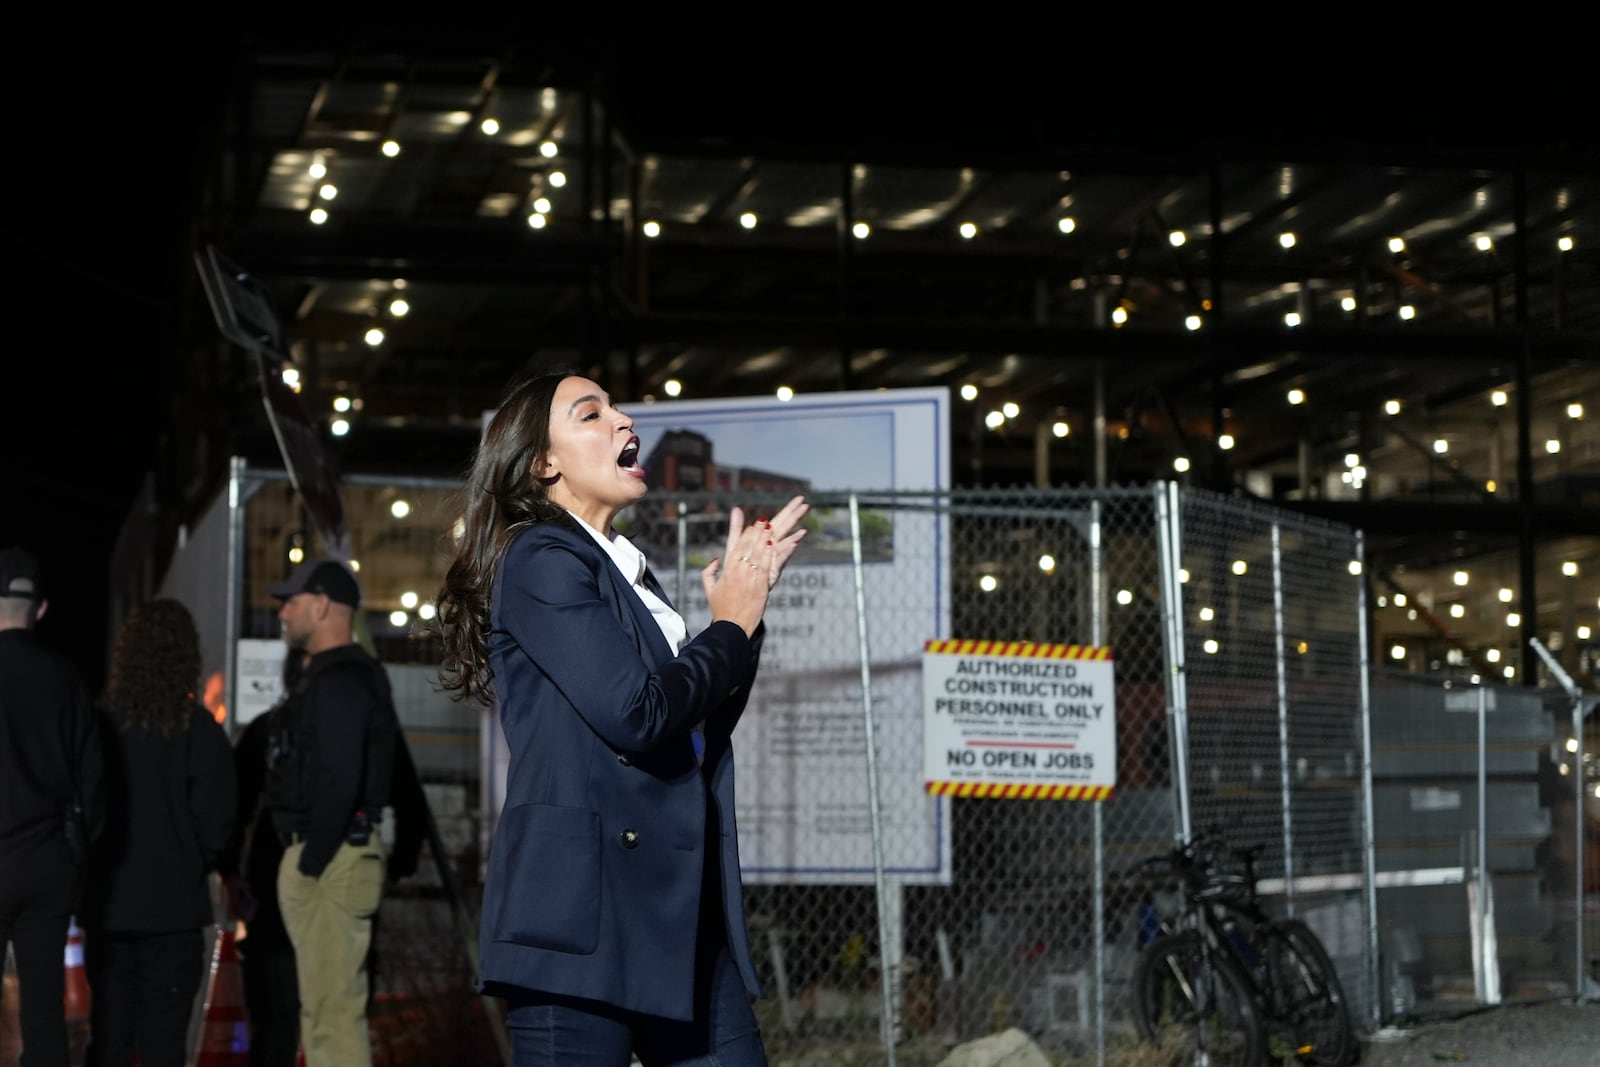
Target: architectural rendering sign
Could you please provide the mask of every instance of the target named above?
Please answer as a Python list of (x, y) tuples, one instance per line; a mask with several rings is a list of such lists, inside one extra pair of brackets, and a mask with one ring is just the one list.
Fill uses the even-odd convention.
[[(942, 388), (774, 398), (666, 402), (627, 406), (641, 440), (652, 493), (618, 520), (618, 528), (645, 551), (695, 634), (710, 622), (697, 571), (723, 548), (729, 503), (779, 499), (801, 492), (812, 502), (807, 534), (768, 603), (761, 672), (734, 739), (737, 763), (741, 862), (746, 882), (871, 884), (874, 870), (861, 669), (863, 650), (857, 621), (849, 493), (940, 491), (948, 487), (948, 392)], [(940, 884), (950, 879), (949, 802), (923, 790), (918, 662), (927, 632), (949, 632), (948, 521), (931, 508), (858, 506), (878, 769), (886, 873), (904, 883)], [(678, 510), (678, 494), (719, 493), (713, 504)], [(684, 582), (676, 591), (680, 528), (686, 532)]]

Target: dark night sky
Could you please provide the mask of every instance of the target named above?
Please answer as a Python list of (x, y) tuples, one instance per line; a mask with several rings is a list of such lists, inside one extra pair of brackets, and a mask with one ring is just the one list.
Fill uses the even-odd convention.
[(168, 379), (188, 218), (215, 96), (194, 92), (194, 78), (216, 71), (220, 59), (189, 54), (173, 42), (124, 50), (108, 38), (72, 44), (73, 62), (56, 63), (50, 89), (20, 111), (28, 126), (12, 157), (33, 162), (24, 180), (33, 192), (13, 206), (28, 213), (22, 256), (11, 263), (26, 270), (25, 298), (8, 307), (12, 336), (0, 378), (5, 399), (0, 420), (0, 544), (23, 544), (42, 559), (50, 592), (50, 612), (39, 627), (42, 638), (75, 660), (96, 689), (103, 680), (108, 630), (105, 574), (122, 519), (151, 461), (166, 416)]
[[(187, 230), (237, 40), (212, 30), (133, 41), (108, 26), (92, 41), (74, 40), (68, 61), (45, 63), (33, 76), (51, 89), (20, 110), (31, 125), (14, 143), (13, 158), (35, 164), (12, 208), (27, 213), (28, 244), (20, 248), (27, 281), (24, 301), (11, 305), (12, 344), (3, 362), (0, 544), (23, 543), (42, 557), (55, 593), (41, 635), (77, 661), (96, 687), (102, 682), (108, 629), (106, 570), (119, 527), (155, 454), (174, 390), (172, 358), (185, 272), (192, 272)], [(712, 145), (754, 136), (759, 145), (812, 142), (867, 152), (958, 139), (974, 152), (1004, 156), (1032, 144), (1119, 148), (1263, 142), (1279, 129), (1282, 143), (1412, 144), (1422, 138), (1469, 146), (1493, 135), (1472, 108), (1451, 127), (1448, 112), (1434, 104), (1425, 116), (1402, 105), (1379, 108), (1346, 80), (1290, 90), (1247, 78), (1195, 97), (1193, 68), (1174, 67), (1165, 86), (1121, 75), (1125, 53), (1078, 49), (1070, 66), (1059, 55), (1033, 62), (984, 48), (981, 36), (940, 49), (838, 38), (784, 55), (701, 45), (699, 56), (653, 40), (650, 49), (543, 40), (553, 69), (603, 68), (619, 125), (642, 136)], [(1495, 128), (1526, 139), (1594, 138), (1568, 123), (1571, 98), (1546, 82), (1547, 102), (1528, 125)], [(1145, 71), (1161, 59), (1146, 52), (1138, 58)], [(502, 36), (484, 54), (505, 50)]]

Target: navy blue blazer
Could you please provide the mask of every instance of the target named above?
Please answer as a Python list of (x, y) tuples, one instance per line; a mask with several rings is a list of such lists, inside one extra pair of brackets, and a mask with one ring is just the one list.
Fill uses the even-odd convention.
[[(492, 841), (481, 920), (479, 990), (495, 996), (511, 986), (588, 998), (643, 1013), (685, 1020), (691, 1018), (695, 949), (706, 841), (720, 840), (721, 894), (728, 949), (752, 997), (762, 992), (750, 958), (740, 883), (730, 735), (747, 702), (764, 630), (750, 640), (736, 623), (716, 621), (688, 642), (675, 658), (644, 603), (589, 533), (563, 524), (540, 523), (519, 533), (508, 548), (492, 589), (489, 650), (499, 711), (510, 752), (505, 802)], [(690, 731), (704, 720), (704, 766), (697, 763)], [(653, 576), (646, 575), (651, 591), (667, 599)]]

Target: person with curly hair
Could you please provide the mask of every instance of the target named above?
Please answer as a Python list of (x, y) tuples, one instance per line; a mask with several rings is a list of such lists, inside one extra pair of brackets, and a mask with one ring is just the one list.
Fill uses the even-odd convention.
[(215, 916), (207, 878), (229, 846), (234, 830), (236, 792), (233, 753), (225, 731), (195, 698), (201, 670), (198, 636), (191, 613), (176, 599), (156, 599), (136, 606), (117, 630), (107, 690), (99, 706), (106, 743), (108, 817), (92, 856), (84, 920), (86, 973), (91, 993), (89, 1064), (132, 1064), (136, 1051), (143, 1067), (183, 1067), (193, 1005), (206, 969), (206, 930)]
[(745, 926), (737, 849), (731, 734), (744, 710), (758, 666), (768, 597), (802, 536), (806, 505), (798, 495), (771, 516), (746, 525), (741, 508), (731, 508), (725, 552), (700, 572), (712, 622), (692, 637), (638, 548), (613, 530), (613, 519), (647, 492), (633, 422), (595, 381), (576, 375), (550, 374), (514, 386), (489, 425), (472, 467), (458, 550), (439, 596), (444, 686), (458, 695), (496, 703), (510, 750), (505, 807), (494, 832), (482, 908), (478, 989), (504, 998), (516, 1067), (583, 1063), (603, 1067), (705, 1064), (750, 1067), (767, 1063), (750, 998), (761, 995)]

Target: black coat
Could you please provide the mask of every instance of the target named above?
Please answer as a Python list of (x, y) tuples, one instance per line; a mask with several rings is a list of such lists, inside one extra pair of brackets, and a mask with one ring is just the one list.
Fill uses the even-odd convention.
[(97, 821), (101, 802), (102, 757), (95, 719), (86, 688), (72, 664), (43, 645), (30, 630), (0, 630), (0, 877), (28, 865), (41, 847), (59, 853), (63, 847), (63, 816), (76, 787), (92, 824)]
[[(718, 901), (730, 956), (753, 997), (761, 991), (749, 950), (739, 873), (731, 734), (744, 710), (757, 668), (763, 628), (751, 639), (732, 621), (712, 622), (674, 656), (648, 608), (592, 536), (557, 523), (540, 523), (518, 534), (506, 552), (492, 593), (490, 649), (501, 721), (510, 751), (505, 804), (493, 836), (481, 918), (479, 991), (495, 994), (509, 985), (601, 1001), (627, 1010), (683, 1020), (692, 1018), (698, 928), (706, 901)], [(704, 722), (704, 761), (698, 765), (690, 731)], [(663, 601), (666, 593), (647, 571), (644, 580)], [(720, 883), (703, 884), (708, 870)]]
[(92, 853), (85, 911), (85, 928), (126, 933), (174, 932), (202, 927), (213, 922), (213, 908), (206, 878), (227, 850), (235, 830), (236, 780), (233, 752), (224, 730), (204, 708), (190, 705), (188, 728), (169, 737), (127, 728), (126, 715), (115, 707), (101, 707), (102, 729), (106, 742), (108, 807), (105, 828)]

